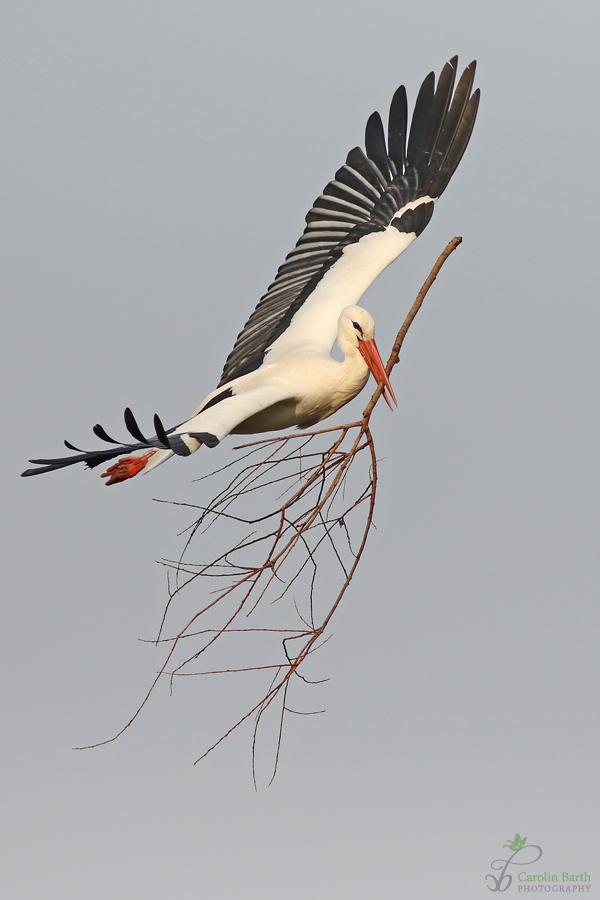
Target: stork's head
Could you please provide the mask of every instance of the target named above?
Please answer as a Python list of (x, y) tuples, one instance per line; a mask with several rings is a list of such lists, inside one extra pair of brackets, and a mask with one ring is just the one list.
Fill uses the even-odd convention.
[(389, 392), (393, 402), (398, 405), (374, 339), (375, 331), (375, 324), (371, 315), (363, 308), (356, 306), (349, 306), (342, 310), (338, 322), (338, 343), (343, 353), (347, 357), (355, 354), (357, 350), (378, 383), (384, 385), (384, 397), (391, 410), (392, 405), (385, 389)]
[(371, 315), (364, 309), (358, 306), (349, 306), (342, 310), (338, 322), (338, 342), (342, 350), (347, 354), (348, 351), (344, 345), (349, 343), (355, 350), (359, 348), (361, 341), (370, 341), (374, 339), (375, 331), (375, 324)]

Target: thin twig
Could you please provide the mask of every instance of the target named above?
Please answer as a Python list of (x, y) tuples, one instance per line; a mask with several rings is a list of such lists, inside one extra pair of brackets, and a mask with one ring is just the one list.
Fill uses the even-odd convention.
[[(317, 684), (298, 671), (305, 661), (329, 639), (323, 636), (351, 583), (364, 551), (373, 522), (378, 480), (377, 458), (369, 421), (384, 388), (377, 385), (359, 421), (314, 431), (262, 439), (233, 448), (245, 452), (241, 457), (196, 481), (223, 476), (227, 482), (207, 505), (171, 503), (196, 510), (198, 517), (187, 529), (183, 549), (177, 560), (161, 560), (161, 564), (175, 570), (175, 586), (168, 581), (168, 598), (156, 643), (170, 643), (167, 656), (134, 714), (114, 737), (88, 747), (112, 742), (125, 732), (140, 714), (163, 675), (168, 677), (171, 686), (177, 677), (276, 670), (261, 698), (195, 761), (203, 759), (255, 714), (252, 742), (252, 771), (256, 785), (256, 759), (258, 732), (266, 712), (276, 700), (280, 705), (272, 779), (278, 770), (286, 714), (313, 715), (323, 711), (300, 713), (287, 703), (293, 675), (304, 683)], [(190, 672), (185, 669), (210, 651), (228, 633), (283, 634), (281, 661)], [(171, 638), (162, 638), (162, 632), (183, 590), (201, 578), (217, 579), (218, 588)], [(455, 237), (438, 258), (397, 335), (385, 369), (389, 376), (398, 361), (403, 341), (443, 264), (463, 239)], [(186, 560), (196, 534), (221, 527), (225, 545), (210, 562), (200, 564)], [(264, 615), (276, 603), (294, 614), (303, 627), (278, 628), (261, 622), (253, 627), (237, 627), (238, 622)], [(331, 581), (330, 560), (335, 560), (341, 582), (333, 600), (319, 600), (321, 594), (329, 595)], [(175, 663), (179, 643), (190, 638), (200, 639), (199, 649)], [(360, 460), (364, 469), (353, 491), (347, 475)], [(308, 612), (303, 615), (295, 593), (303, 590)], [(301, 642), (295, 656), (288, 652), (287, 641)], [(318, 577), (321, 565), (325, 568), (324, 589)], [(206, 617), (217, 613), (221, 616), (216, 626)], [(256, 517), (260, 499), (266, 512)], [(252, 517), (243, 514), (248, 503), (252, 510)], [(320, 442), (329, 438), (332, 442), (324, 448)], [(265, 605), (265, 597), (276, 597)], [(200, 621), (208, 626), (198, 629)]]

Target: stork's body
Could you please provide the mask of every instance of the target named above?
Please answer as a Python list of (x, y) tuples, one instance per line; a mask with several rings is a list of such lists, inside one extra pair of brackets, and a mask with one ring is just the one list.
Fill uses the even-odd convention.
[(139, 457), (127, 457), (108, 470), (111, 484), (131, 477), (142, 470), (149, 471), (178, 452), (186, 456), (205, 444), (215, 447), (227, 434), (255, 434), (294, 427), (307, 428), (328, 417), (356, 396), (363, 388), (371, 371), (378, 381), (383, 383), (386, 399), (396, 401), (374, 340), (374, 322), (368, 311), (356, 306), (345, 308), (339, 317), (337, 340), (344, 357), (344, 362), (337, 361), (316, 342), (311, 345), (299, 345), (293, 350), (271, 357), (257, 370), (232, 381), (208, 395), (190, 419), (169, 433), (168, 437), (173, 449), (155, 449)]
[[(457, 57), (444, 66), (436, 87), (433, 72), (425, 80), (417, 97), (407, 144), (407, 101), (403, 86), (396, 91), (390, 109), (387, 146), (380, 117), (375, 112), (366, 124), (366, 154), (356, 147), (308, 213), (305, 231), (247, 322), (227, 360), (218, 388), (207, 396), (190, 419), (166, 431), (157, 415), (154, 420), (156, 435), (146, 439), (129, 409), (124, 418), (129, 432), (140, 443), (123, 445), (109, 437), (100, 425), (93, 427), (96, 435), (114, 447), (84, 452), (65, 442), (77, 455), (58, 459), (30, 461), (39, 466), (22, 474), (31, 475), (85, 461), (90, 468), (131, 451), (149, 448), (142, 456), (126, 458), (109, 469), (110, 484), (126, 479), (143, 469), (147, 471), (174, 455), (188, 456), (203, 444), (213, 448), (229, 433), (246, 434), (313, 425), (336, 412), (364, 387), (370, 370), (394, 397), (374, 342), (374, 320), (356, 304), (377, 276), (412, 243), (430, 221), (436, 201), (446, 187), (468, 144), (477, 112), (479, 92), (471, 93), (476, 64), (466, 68), (455, 90)], [(336, 338), (344, 355), (344, 362), (335, 361), (330, 354)]]

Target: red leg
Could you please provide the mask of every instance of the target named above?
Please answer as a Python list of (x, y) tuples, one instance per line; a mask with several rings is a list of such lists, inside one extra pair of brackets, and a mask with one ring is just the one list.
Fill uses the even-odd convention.
[(107, 486), (121, 482), (138, 474), (145, 466), (148, 460), (156, 451), (151, 450), (140, 456), (135, 456), (123, 457), (100, 476), (109, 479), (106, 483)]

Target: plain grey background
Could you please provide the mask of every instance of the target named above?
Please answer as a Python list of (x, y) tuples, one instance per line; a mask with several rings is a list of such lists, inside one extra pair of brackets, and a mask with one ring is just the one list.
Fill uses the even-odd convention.
[[(483, 877), (516, 830), (544, 848), (547, 870), (598, 873), (598, 327), (598, 9), (595, 3), (349, 0), (182, 2), (5, 2), (0, 30), (2, 195), (3, 532), (1, 893), (12, 900), (202, 898), (472, 898), (489, 896)], [(146, 423), (156, 410), (168, 423), (183, 420), (215, 385), (236, 334), (302, 230), (304, 213), (362, 135), (367, 116), (377, 107), (383, 114), (398, 83), (406, 83), (412, 104), (422, 79), (457, 52), (462, 66), (477, 57), (482, 103), (472, 142), (428, 229), (366, 295), (383, 354), (437, 254), (455, 233), (464, 236), (411, 331), (394, 382), (400, 405), (393, 417), (382, 404), (372, 421), (381, 460), (378, 528), (317, 665), (330, 680), (305, 701), (328, 712), (288, 723), (278, 777), (271, 787), (252, 788), (248, 729), (238, 733), (202, 765), (191, 766), (245, 698), (243, 682), (186, 681), (169, 697), (166, 685), (123, 739), (104, 748), (76, 753), (70, 747), (111, 736), (130, 716), (157, 668), (157, 652), (136, 639), (154, 636), (165, 601), (165, 575), (153, 560), (173, 553), (183, 518), (151, 498), (200, 501), (201, 487), (192, 482), (218, 458), (201, 453), (108, 491), (96, 473), (75, 469), (23, 481), (18, 476), (30, 456), (60, 455), (62, 438), (89, 446), (94, 421), (120, 433), (126, 404)], [(336, 419), (359, 412), (364, 397)]]

